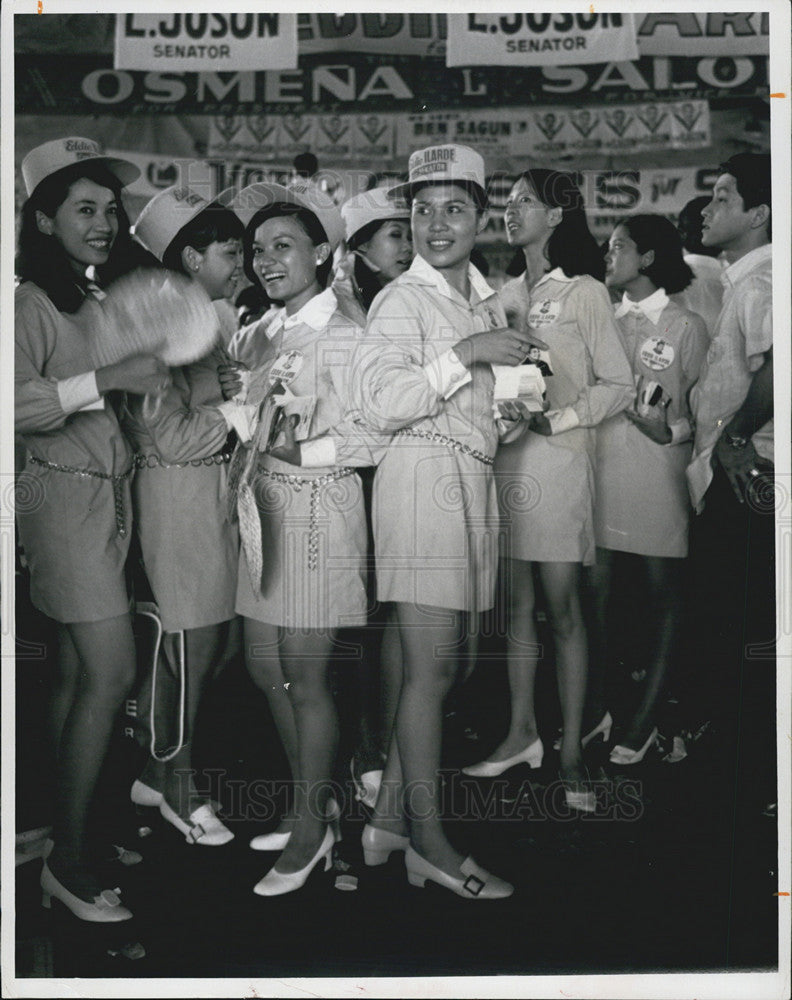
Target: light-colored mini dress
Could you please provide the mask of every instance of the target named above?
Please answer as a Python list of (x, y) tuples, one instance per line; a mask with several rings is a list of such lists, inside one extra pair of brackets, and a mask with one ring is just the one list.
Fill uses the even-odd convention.
[(228, 425), (218, 407), (223, 403), (217, 368), (223, 357), (217, 350), (190, 366), (171, 369), (172, 385), (158, 401), (151, 397), (129, 396), (122, 424), (136, 451), (136, 470), (132, 494), (144, 566), (166, 632), (213, 625), (233, 618), (238, 556), (238, 531), (229, 516), (227, 486), (231, 450), (227, 445)]
[[(283, 309), (271, 310), (262, 319), (239, 332), (229, 345), (229, 353), (253, 370), (247, 399), (251, 403), (261, 402), (271, 385), (271, 371), (290, 370), (282, 382), (294, 397), (312, 397), (315, 403), (306, 439), (301, 442), (303, 465), (293, 466), (261, 450), (255, 457), (252, 482), (261, 525), (261, 580), (251, 580), (251, 568), (243, 546), (239, 562), (236, 601), (237, 614), (288, 629), (328, 629), (365, 624), (367, 607), (366, 584), (367, 537), (362, 487), (355, 467), (375, 465), (381, 454), (383, 438), (372, 433), (350, 417), (348, 385), (354, 351), (363, 331), (339, 312), (333, 291), (327, 288), (290, 317)], [(244, 448), (243, 464), (249, 456), (250, 445)]]
[(474, 364), (469, 373), (451, 355), (452, 346), (474, 333), (505, 326), (505, 317), (497, 296), (472, 264), (469, 269), (471, 296), (468, 301), (419, 255), (405, 273), (393, 281), (374, 299), (355, 364), (353, 394), (362, 419), (374, 429), (393, 436), (375, 475), (373, 512), (378, 600), (474, 612), (485, 611), (493, 606), (498, 553), (498, 504), (492, 465), (499, 435), (492, 412), (494, 377), (489, 364)]
[(605, 285), (586, 274), (568, 278), (561, 268), (554, 268), (529, 289), (523, 277), (512, 279), (499, 293), (512, 325), (525, 327), (548, 344), (551, 375), (545, 376), (548, 415), (554, 433), (547, 437), (529, 430), (513, 442), (500, 446), (494, 468), (499, 479), (504, 556), (532, 562), (570, 562), (591, 565), (595, 559), (594, 516), (595, 483), (594, 476), (595, 426), (626, 407), (633, 399), (633, 380)]
[(124, 571), (132, 527), (130, 480), (133, 472), (132, 451), (120, 428), (114, 406), (120, 402), (119, 393), (100, 398), (85, 387), (93, 367), (86, 337), (76, 318), (57, 310), (44, 291), (31, 282), (23, 282), (15, 292), (15, 431), (25, 448), (25, 465), (16, 480), (16, 515), (20, 538), (31, 574), (31, 600), (39, 610), (60, 623), (93, 622), (119, 616), (130, 610)]
[(657, 382), (670, 402), (667, 407), (667, 420), (673, 436), (670, 445), (660, 445), (644, 434), (621, 413), (603, 422), (597, 429), (595, 530), (598, 547), (650, 556), (682, 558), (687, 555), (690, 506), (685, 472), (692, 452), (691, 411), (688, 402), (689, 391), (696, 382), (709, 345), (708, 331), (702, 317), (669, 300), (661, 288), (647, 299), (630, 307), (626, 300), (615, 310), (624, 348), (632, 364), (634, 378)]

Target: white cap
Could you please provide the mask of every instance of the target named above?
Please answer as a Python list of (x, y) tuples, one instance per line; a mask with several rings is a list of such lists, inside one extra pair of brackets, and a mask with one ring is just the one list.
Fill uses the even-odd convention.
[(194, 218), (211, 205), (218, 204), (227, 208), (232, 205), (234, 198), (234, 188), (226, 189), (210, 202), (204, 197), (188, 187), (176, 185), (168, 188), (155, 195), (145, 206), (138, 217), (131, 232), (142, 245), (161, 261), (168, 247), (181, 230)]
[(247, 227), (254, 215), (260, 210), (280, 202), (299, 205), (314, 214), (326, 233), (331, 249), (335, 250), (344, 238), (345, 232), (341, 213), (331, 198), (310, 181), (298, 180), (286, 187), (275, 183), (258, 182), (250, 185), (239, 192), (234, 203), (234, 211)]
[(410, 211), (406, 203), (390, 198), (387, 189), (381, 188), (374, 188), (351, 198), (342, 205), (341, 213), (346, 229), (346, 236), (347, 242), (365, 226), (372, 222), (393, 219), (410, 219)]
[(453, 144), (446, 144), (427, 148), (413, 152), (408, 161), (409, 181), (389, 189), (389, 197), (396, 198), (411, 195), (419, 185), (428, 184), (464, 182), (476, 185), (481, 191), (482, 195), (486, 196), (485, 164), (480, 154), (468, 146)]
[(81, 137), (66, 137), (41, 144), (29, 152), (23, 160), (21, 169), (28, 197), (34, 192), (39, 183), (51, 175), (65, 168), (90, 160), (103, 164), (106, 169), (118, 178), (122, 186), (130, 184), (140, 176), (140, 169), (129, 161), (104, 155), (100, 146), (96, 141)]

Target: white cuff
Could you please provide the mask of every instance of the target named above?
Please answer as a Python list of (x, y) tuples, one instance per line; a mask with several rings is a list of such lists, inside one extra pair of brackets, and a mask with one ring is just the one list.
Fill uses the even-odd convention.
[(470, 371), (463, 365), (453, 350), (449, 349), (435, 360), (424, 366), (423, 370), (432, 387), (438, 395), (445, 399), (449, 398), (472, 378)]
[(235, 430), (239, 439), (243, 443), (250, 442), (252, 435), (252, 425), (255, 419), (257, 407), (251, 404), (241, 405), (233, 400), (229, 400), (219, 404), (217, 408), (224, 418), (229, 430)]
[(580, 426), (580, 420), (574, 408), (570, 406), (559, 410), (549, 411), (545, 414), (551, 426), (552, 434), (555, 435), (575, 428)]
[(689, 421), (685, 418), (681, 418), (679, 421), (669, 424), (669, 428), (672, 436), (671, 441), (667, 444), (673, 445), (688, 441), (692, 436), (692, 429)]
[(61, 407), (66, 415), (83, 410), (96, 410), (104, 408), (104, 401), (99, 392), (97, 387), (95, 370), (57, 381), (57, 389)]
[(301, 467), (315, 467), (332, 466), (336, 464), (336, 447), (333, 438), (326, 436), (307, 441), (301, 442)]

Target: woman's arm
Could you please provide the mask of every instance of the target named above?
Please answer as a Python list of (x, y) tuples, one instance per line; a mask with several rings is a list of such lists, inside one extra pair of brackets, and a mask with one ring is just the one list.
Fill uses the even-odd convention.
[(573, 307), (580, 332), (588, 350), (594, 378), (594, 384), (583, 386), (577, 398), (570, 406), (543, 414), (534, 414), (532, 428), (540, 433), (555, 434), (580, 426), (592, 427), (627, 408), (634, 397), (634, 381), (631, 367), (623, 348), (607, 290), (599, 282), (587, 281), (575, 290)]
[(48, 432), (62, 428), (68, 417), (77, 412), (103, 408), (102, 393), (115, 389), (128, 389), (132, 391), (151, 391), (169, 381), (167, 368), (153, 356), (137, 355), (116, 364), (59, 379), (46, 377), (42, 374), (55, 349), (60, 324), (69, 320), (61, 315), (43, 293), (38, 294), (23, 288), (18, 291), (15, 302), (15, 426), (18, 433)]

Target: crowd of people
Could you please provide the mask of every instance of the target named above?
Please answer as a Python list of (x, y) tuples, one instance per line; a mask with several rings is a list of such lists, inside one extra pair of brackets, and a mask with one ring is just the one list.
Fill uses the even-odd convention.
[[(142, 564), (162, 638), (181, 672), (181, 732), (168, 753), (152, 750), (129, 795), (136, 804), (153, 807), (192, 844), (218, 848), (235, 836), (193, 780), (192, 739), (200, 705), (240, 633), (247, 671), (266, 698), (291, 771), (293, 794), (275, 829), (254, 837), (251, 848), (279, 853), (253, 891), (265, 897), (299, 890), (316, 866), (329, 867), (342, 811), (331, 790), (340, 737), (330, 665), (339, 628), (369, 628), (375, 602), (384, 638), (359, 664), (353, 779), (370, 817), (361, 834), (365, 864), (375, 866), (402, 852), (410, 884), (435, 883), (467, 899), (507, 898), (514, 887), (457, 850), (444, 829), (438, 776), (445, 703), (454, 683), (475, 668), (481, 615), (502, 599), (510, 709), (508, 728), (486, 758), (463, 769), (471, 778), (495, 778), (520, 763), (539, 768), (545, 755), (535, 703), (535, 677), (544, 651), (536, 630), (540, 601), (552, 636), (562, 721), (557, 768), (568, 809), (590, 814), (598, 807), (584, 752), (594, 739), (611, 745), (610, 761), (621, 768), (639, 764), (657, 741), (660, 704), (671, 682), (689, 716), (715, 715), (734, 754), (750, 701), (765, 725), (759, 751), (773, 755), (773, 653), (745, 653), (775, 636), (770, 156), (740, 153), (721, 165), (712, 195), (680, 207), (679, 226), (653, 213), (626, 216), (601, 248), (590, 233), (581, 190), (568, 173), (535, 167), (517, 177), (504, 208), (505, 231), (520, 272), (496, 291), (470, 261), (490, 210), (484, 159), (467, 146), (445, 144), (413, 153), (403, 184), (361, 192), (340, 207), (306, 177), (285, 185), (259, 182), (213, 199), (179, 185), (156, 194), (130, 228), (121, 197), (138, 168), (72, 136), (33, 148), (21, 164), (26, 191), (17, 252), (15, 404), (31, 503), (17, 505), (18, 528), (35, 607), (58, 624), (59, 644), (50, 715), (57, 790), (40, 886), (84, 921), (123, 921), (133, 914), (97, 876), (88, 818), (118, 713), (138, 679), (129, 582), (131, 560)], [(164, 279), (216, 302), (233, 301), (243, 272), (250, 285), (238, 299), (241, 328), (186, 365), (165, 364), (161, 352), (135, 349), (110, 365), (94, 364), (85, 320), (111, 300), (117, 280), (138, 274), (148, 316)], [(617, 571), (646, 590), (641, 695), (630, 716), (619, 718), (607, 700), (615, 634), (612, 611)]]

